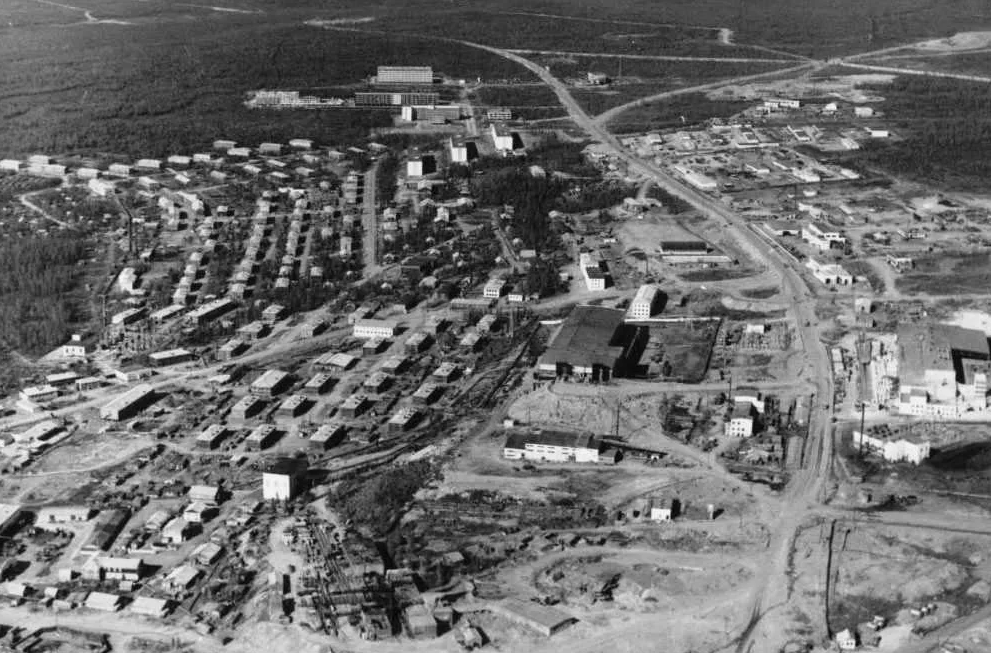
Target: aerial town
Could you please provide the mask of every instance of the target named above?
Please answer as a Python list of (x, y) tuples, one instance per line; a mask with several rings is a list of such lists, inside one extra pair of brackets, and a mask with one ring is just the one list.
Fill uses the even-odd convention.
[[(302, 130), (287, 138), (248, 142), (220, 130), (198, 148), (135, 156), (55, 151), (7, 152), (0, 138), (0, 234), (79, 248), (65, 315), (42, 301), (0, 325), (6, 372), (0, 397), (0, 649), (7, 651), (300, 651), (380, 653), (455, 651), (879, 651), (991, 653), (991, 273), (991, 196), (888, 170), (875, 154), (912, 138), (912, 121), (895, 119), (882, 78), (892, 59), (786, 57), (775, 70), (697, 86), (734, 112), (618, 134), (574, 98), (624, 93), (623, 76), (596, 66), (556, 78), (557, 52), (480, 46), (532, 73), (567, 117), (533, 118), (525, 102), (487, 103), (478, 80), (416, 61), (365, 65), (353, 87), (265, 86), (241, 93), (237, 109), (263, 120), (383, 111), (390, 123), (360, 140), (330, 140)], [(345, 39), (365, 22), (308, 21), (312, 32)], [(24, 289), (10, 266), (0, 294)], [(829, 65), (842, 71), (810, 79)]]

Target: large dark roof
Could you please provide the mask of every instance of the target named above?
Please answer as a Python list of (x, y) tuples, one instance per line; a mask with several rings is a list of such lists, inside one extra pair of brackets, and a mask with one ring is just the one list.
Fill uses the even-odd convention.
[(708, 247), (706, 242), (699, 240), (667, 240), (659, 242), (662, 253), (691, 252), (708, 252)]
[(583, 448), (592, 449), (598, 449), (599, 441), (592, 434), (556, 431), (542, 431), (512, 431), (506, 441), (505, 448), (514, 449), (524, 449), (526, 444), (536, 444), (549, 446)]
[(624, 347), (612, 343), (624, 321), (625, 312), (622, 310), (593, 306), (580, 305), (566, 318), (541, 358), (545, 362), (555, 364), (560, 363), (588, 367), (600, 365), (612, 368), (623, 353)]
[(940, 323), (905, 324), (898, 331), (898, 342), (900, 354), (899, 375), (903, 382), (911, 383), (921, 383), (926, 370), (957, 371), (960, 378), (961, 359), (988, 360), (991, 356), (989, 349), (988, 336), (983, 331)]

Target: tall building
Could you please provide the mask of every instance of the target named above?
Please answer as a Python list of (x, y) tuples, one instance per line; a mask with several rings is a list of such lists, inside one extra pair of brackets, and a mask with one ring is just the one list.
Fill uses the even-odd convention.
[(281, 458), (262, 472), (263, 500), (277, 500), (288, 501), (293, 499), (302, 491), (308, 465), (304, 459)]

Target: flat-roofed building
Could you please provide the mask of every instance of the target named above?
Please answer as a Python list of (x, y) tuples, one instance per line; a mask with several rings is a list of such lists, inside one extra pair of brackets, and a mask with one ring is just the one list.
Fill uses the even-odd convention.
[(253, 342), (265, 337), (271, 332), (270, 326), (263, 321), (257, 320), (239, 328), (237, 332), (240, 338), (247, 342)]
[(269, 325), (273, 325), (284, 318), (288, 312), (284, 305), (276, 304), (272, 304), (264, 309), (262, 313), (262, 321)]
[(228, 430), (224, 425), (218, 424), (214, 424), (203, 430), (196, 438), (195, 443), (198, 448), (210, 450), (215, 449), (220, 445), (228, 434)]
[(493, 299), (499, 299), (504, 292), (507, 286), (505, 280), (496, 278), (497, 279), (491, 279), (487, 281), (483, 288), (483, 297)]
[(755, 410), (753, 404), (746, 402), (737, 402), (734, 406), (733, 410), (730, 416), (730, 420), (726, 425), (726, 433), (729, 437), (750, 438), (754, 433), (755, 423), (754, 416)]
[(363, 355), (375, 355), (381, 353), (389, 348), (392, 342), (381, 336), (373, 336), (365, 341), (362, 346), (362, 351)]
[(276, 396), (287, 389), (291, 384), (291, 378), (289, 374), (281, 370), (273, 369), (265, 372), (250, 385), (249, 390), (251, 394), (259, 397), (270, 398)]
[(63, 373), (58, 373), (46, 375), (45, 379), (48, 384), (57, 387), (68, 385), (72, 385), (80, 376), (74, 372), (61, 372)]
[(132, 324), (141, 320), (147, 315), (147, 310), (144, 308), (131, 308), (114, 314), (111, 318), (111, 324), (119, 326), (124, 326)]
[(228, 312), (234, 309), (236, 305), (232, 300), (225, 298), (220, 298), (198, 307), (190, 312), (186, 318), (196, 324), (204, 324), (215, 319)]
[(881, 456), (885, 460), (889, 462), (908, 462), (918, 466), (931, 455), (931, 444), (929, 440), (917, 435), (906, 435), (876, 436), (856, 430), (853, 433), (853, 446), (866, 449)]
[(579, 305), (567, 317), (552, 337), (545, 352), (538, 360), (538, 373), (545, 377), (569, 376), (573, 375), (594, 380), (606, 380), (626, 373), (628, 350), (636, 328), (624, 327), (625, 312), (621, 310), (595, 306)]
[(414, 427), (419, 421), (423, 414), (415, 407), (403, 406), (389, 418), (387, 425), (389, 430), (395, 433), (404, 432)]
[(217, 351), (217, 356), (218, 360), (225, 361), (230, 360), (242, 354), (249, 349), (249, 345), (239, 338), (233, 338), (222, 345)]
[(374, 82), (380, 84), (410, 84), (427, 85), (433, 83), (433, 69), (429, 66), (378, 66)]
[(279, 406), (276, 411), (279, 416), (293, 418), (297, 417), (305, 413), (312, 405), (311, 400), (306, 396), (302, 394), (294, 394), (287, 397)]
[(245, 440), (245, 449), (251, 451), (256, 451), (268, 448), (274, 444), (279, 438), (280, 434), (275, 427), (269, 424), (262, 424), (255, 428), (248, 436)]
[(428, 405), (436, 401), (443, 392), (443, 386), (432, 382), (425, 382), (417, 389), (412, 396), (412, 401), (417, 404), (424, 405)]
[(52, 385), (47, 384), (38, 386), (30, 386), (22, 389), (19, 394), (22, 399), (37, 403), (44, 403), (58, 398), (59, 392), (58, 388)]
[(293, 499), (303, 490), (307, 472), (307, 464), (305, 459), (291, 458), (283, 458), (278, 460), (263, 471), (262, 478), (263, 499), (288, 501)]
[(346, 425), (339, 423), (323, 424), (310, 439), (311, 447), (319, 449), (327, 449), (341, 442), (346, 434), (347, 430)]
[(398, 328), (398, 323), (394, 320), (367, 318), (363, 318), (355, 322), (353, 329), (353, 336), (356, 338), (366, 339), (375, 337), (388, 338), (395, 336)]
[(640, 286), (629, 307), (627, 315), (632, 319), (649, 319), (654, 313), (660, 300), (660, 291), (657, 286), (650, 284)]
[(381, 364), (381, 370), (389, 374), (400, 374), (408, 368), (410, 364), (410, 359), (404, 356), (392, 356)]
[(35, 521), (35, 528), (60, 528), (65, 524), (86, 522), (95, 514), (95, 510), (84, 504), (59, 504), (42, 507), (37, 513)]
[(432, 377), (446, 383), (452, 381), (457, 378), (460, 372), (458, 365), (449, 361), (444, 362), (433, 371)]
[(341, 415), (348, 418), (354, 418), (358, 417), (366, 411), (372, 404), (367, 395), (360, 393), (355, 393), (346, 398), (339, 408)]
[(243, 397), (232, 407), (230, 415), (231, 419), (242, 421), (250, 419), (260, 414), (266, 404), (259, 397), (248, 395)]
[(88, 377), (84, 377), (76, 380), (75, 385), (77, 392), (86, 392), (100, 388), (104, 383), (103, 378), (90, 376)]
[(513, 431), (509, 435), (504, 446), (503, 457), (513, 460), (522, 459), (541, 462), (561, 462), (600, 463), (601, 441), (592, 434), (542, 430), (533, 431)]
[(179, 348), (153, 353), (148, 356), (151, 366), (166, 366), (179, 364), (193, 360), (196, 355), (185, 349)]
[(302, 390), (305, 393), (312, 395), (320, 395), (326, 392), (336, 383), (336, 379), (331, 375), (324, 373), (317, 373), (307, 381)]
[(142, 383), (138, 385), (117, 397), (100, 409), (101, 418), (110, 421), (119, 421), (128, 419), (137, 415), (151, 404), (155, 398), (155, 390), (151, 385)]
[(382, 392), (391, 385), (391, 377), (383, 372), (377, 371), (367, 377), (362, 384), (363, 387), (371, 392), (378, 394)]

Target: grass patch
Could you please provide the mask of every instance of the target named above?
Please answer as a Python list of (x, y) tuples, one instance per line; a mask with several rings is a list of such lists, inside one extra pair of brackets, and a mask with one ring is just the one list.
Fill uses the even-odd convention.
[(663, 100), (636, 105), (622, 112), (610, 122), (611, 130), (617, 133), (635, 133), (697, 124), (712, 118), (728, 118), (748, 108), (752, 103), (744, 101), (720, 100), (709, 99), (705, 93), (691, 93), (676, 96)]
[(971, 254), (962, 256), (932, 257), (921, 258), (912, 272), (899, 276), (896, 281), (897, 289), (907, 294), (931, 294), (936, 295), (945, 294), (950, 295), (964, 293), (984, 293), (991, 284), (991, 254)]
[(866, 278), (871, 286), (873, 292), (878, 293), (884, 293), (886, 289), (886, 284), (884, 278), (870, 262), (861, 260), (843, 261), (843, 265), (853, 276)]

